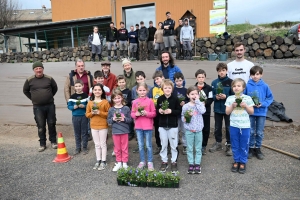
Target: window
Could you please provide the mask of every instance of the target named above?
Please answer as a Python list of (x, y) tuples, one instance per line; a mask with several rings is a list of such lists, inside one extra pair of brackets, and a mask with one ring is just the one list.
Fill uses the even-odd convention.
[(123, 19), (125, 19), (126, 28), (130, 31), (130, 27), (132, 24), (135, 28), (135, 24), (140, 24), (140, 21), (144, 21), (144, 24), (148, 29), (149, 25), (149, 21), (153, 21), (153, 26), (156, 26), (156, 22), (155, 5), (153, 4), (146, 4), (148, 5), (143, 5), (132, 7), (127, 7), (123, 8)]

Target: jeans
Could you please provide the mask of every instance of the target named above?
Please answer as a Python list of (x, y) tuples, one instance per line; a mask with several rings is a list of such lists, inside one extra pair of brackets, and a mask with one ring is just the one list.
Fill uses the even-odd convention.
[(46, 146), (46, 123), (47, 121), (49, 135), (49, 139), (51, 142), (52, 143), (57, 143), (57, 139), (56, 138), (57, 134), (56, 129), (56, 119), (55, 106), (52, 102), (52, 104), (42, 105), (44, 106), (38, 106), (34, 105), (33, 108), (34, 118), (36, 122), (38, 129), (38, 133), (40, 144), (40, 146)]
[(229, 129), (230, 125), (230, 115), (223, 114), (217, 113), (215, 111), (214, 115), (215, 123), (215, 133), (214, 131), (216, 142), (222, 143), (222, 129), (223, 119), (224, 117), (225, 124), (226, 136), (226, 140), (227, 144), (230, 144), (230, 133)]
[(81, 143), (82, 141), (82, 146), (85, 150), (87, 148), (88, 142), (88, 132), (87, 134), (88, 119), (84, 116), (72, 116), (72, 121), (74, 129), (74, 133), (76, 146), (76, 149), (81, 149)]
[(148, 130), (136, 129), (136, 131), (138, 142), (139, 148), (140, 162), (142, 162), (146, 163), (145, 160), (144, 143), (144, 139), (146, 139), (147, 155), (148, 157), (147, 161), (149, 162), (153, 162), (152, 143), (152, 130)]
[(178, 153), (177, 149), (178, 143), (178, 128), (174, 128), (166, 129), (162, 127), (159, 127), (159, 132), (162, 148), (160, 154), (163, 163), (164, 162), (168, 162), (168, 157), (167, 152), (168, 142), (169, 142), (171, 149), (171, 161), (172, 163), (177, 161)]
[[(187, 130), (185, 134), (186, 134), (187, 146), (187, 155), (188, 163), (191, 165), (195, 165), (193, 164), (199, 165), (201, 164), (202, 152), (202, 132), (192, 132)], [(195, 158), (194, 155), (194, 147), (195, 149)]]
[(250, 128), (238, 128), (230, 126), (230, 130), (231, 146), (233, 154), (233, 158), (235, 162), (244, 163), (244, 164), (247, 163), (248, 159), (249, 142), (250, 134)]
[(261, 148), (263, 137), (264, 139), (264, 129), (266, 117), (264, 116), (250, 116), (251, 129), (250, 136), (250, 142), (249, 147), (252, 148)]

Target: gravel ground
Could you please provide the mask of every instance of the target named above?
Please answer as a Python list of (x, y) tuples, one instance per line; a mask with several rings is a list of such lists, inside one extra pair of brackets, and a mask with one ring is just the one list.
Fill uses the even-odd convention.
[[(38, 145), (37, 130), (35, 126), (18, 126), (0, 125), (0, 170), (0, 199), (120, 199), (158, 199), (245, 199), (299, 199), (300, 195), (299, 189), (300, 179), (300, 173), (299, 160), (290, 157), (264, 148), (262, 150), (266, 157), (262, 161), (255, 158), (249, 160), (247, 167), (247, 173), (243, 175), (230, 172), (232, 157), (226, 157), (224, 151), (208, 153), (202, 157), (202, 175), (191, 175), (185, 174), (188, 166), (185, 155), (179, 154), (179, 170), (182, 177), (179, 189), (148, 188), (138, 188), (117, 186), (115, 173), (111, 171), (114, 164), (114, 158), (110, 156), (112, 149), (112, 140), (108, 139), (108, 167), (103, 171), (97, 171), (92, 169), (95, 161), (94, 142), (89, 143), (89, 155), (80, 154), (67, 163), (52, 163), (57, 151), (50, 148), (41, 153), (37, 152)], [(267, 127), (265, 134), (265, 144), (296, 154), (300, 156), (300, 146), (293, 141), (300, 141), (300, 126), (291, 125), (283, 127)], [(75, 144), (71, 126), (58, 126), (57, 130), (63, 132), (64, 139), (70, 156), (74, 152)], [(132, 140), (130, 144), (130, 158), (129, 165), (136, 166), (139, 161), (139, 155), (131, 151), (136, 145), (136, 141)], [(154, 156), (154, 163), (157, 170), (160, 163), (160, 156)], [(212, 134), (209, 140), (209, 147), (214, 141)]]

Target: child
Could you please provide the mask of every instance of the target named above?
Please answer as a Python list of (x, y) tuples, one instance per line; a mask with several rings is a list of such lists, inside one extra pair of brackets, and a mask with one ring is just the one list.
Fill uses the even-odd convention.
[[(185, 105), (188, 101), (187, 94), (187, 90), (183, 85), (184, 77), (182, 73), (180, 72), (178, 72), (174, 74), (175, 85), (174, 89), (173, 94), (177, 96), (180, 102), (181, 107), (182, 106)], [(181, 117), (179, 117), (178, 120), (178, 136), (181, 131), (182, 137), (183, 149), (182, 154), (185, 155), (187, 154), (186, 146), (187, 148), (185, 133), (183, 122), (181, 119)]]
[[(102, 85), (105, 92), (106, 100), (110, 102), (111, 102), (111, 98), (110, 89), (106, 86), (104, 84), (104, 76), (102, 71), (98, 70), (94, 72), (94, 80), (95, 84), (100, 84)], [(92, 91), (92, 87), (89, 92), (89, 96), (91, 96), (93, 92)]]
[[(202, 114), (206, 113), (205, 105), (199, 101), (199, 95), (197, 86), (192, 86), (187, 89), (187, 94), (190, 100), (190, 102), (184, 105), (182, 109), (181, 119), (184, 123), (187, 145), (187, 156), (189, 164), (188, 174), (194, 174), (192, 173), (201, 174), (201, 168), (200, 163), (201, 165), (202, 150), (201, 152), (202, 144), (202, 135), (203, 121)], [(195, 149), (195, 158), (194, 155), (194, 147)]]
[(230, 118), (225, 112), (225, 104), (227, 97), (234, 94), (231, 89), (231, 85), (232, 81), (227, 75), (227, 64), (225, 63), (219, 63), (216, 67), (216, 69), (219, 77), (212, 82), (212, 87), (214, 103), (214, 113), (215, 125), (215, 129), (214, 133), (216, 142), (215, 142), (212, 147), (208, 150), (213, 153), (213, 152), (218, 151), (222, 149), (222, 130), (223, 118), (224, 118), (226, 134), (226, 155), (228, 156), (232, 156), (230, 137), (229, 127), (230, 125)]
[(126, 77), (125, 79), (124, 75), (119, 75), (117, 78), (117, 83), (118, 87), (117, 88), (122, 92), (124, 100), (125, 100), (126, 106), (130, 108), (131, 106), (131, 91), (127, 88), (126, 87)]
[(263, 75), (263, 69), (259, 66), (255, 66), (250, 69), (250, 74), (251, 78), (248, 82), (245, 89), (244, 94), (251, 96), (254, 100), (256, 96), (258, 101), (259, 102), (255, 101), (259, 104), (254, 105), (254, 114), (250, 115), (250, 119), (251, 127), (249, 150), (248, 159), (249, 159), (256, 155), (257, 158), (261, 160), (265, 157), (264, 156), (261, 151), (261, 147), (262, 141), (264, 137), (264, 128), (268, 107), (273, 101), (273, 96), (271, 91), (268, 85), (261, 79)]
[(68, 109), (72, 111), (72, 121), (74, 129), (74, 131), (76, 146), (75, 155), (79, 154), (81, 151), (81, 143), (82, 141), (83, 153), (85, 156), (88, 152), (87, 146), (88, 144), (88, 120), (85, 115), (86, 107), (88, 100), (88, 96), (87, 94), (83, 92), (83, 89), (84, 85), (82, 80), (78, 79), (77, 79), (74, 84), (75, 94), (71, 95), (69, 100), (68, 101)]
[(95, 148), (97, 161), (93, 169), (104, 170), (106, 166), (106, 162), (107, 148), (106, 141), (108, 128), (107, 119), (108, 111), (110, 107), (110, 106), (109, 102), (105, 99), (105, 95), (104, 90), (102, 85), (98, 83), (94, 85), (92, 90), (93, 92), (87, 106), (86, 111), (86, 117), (91, 119), (90, 120), (90, 125), (93, 138), (95, 144)]
[(114, 167), (112, 171), (116, 172), (117, 171), (121, 168), (128, 168), (127, 161), (128, 163), (128, 141), (129, 125), (132, 121), (131, 117), (130, 116), (130, 108), (127, 106), (125, 106), (125, 100), (122, 93), (119, 89), (115, 89), (112, 94), (112, 98), (114, 106), (109, 109), (107, 120), (108, 124), (112, 127), (112, 134), (114, 145), (114, 151), (116, 155), (116, 160), (117, 162)]
[(234, 162), (231, 169), (232, 172), (238, 172), (242, 174), (246, 173), (246, 166), (248, 153), (250, 133), (250, 124), (249, 115), (253, 114), (254, 109), (253, 108), (254, 104), (250, 96), (243, 95), (243, 91), (246, 85), (244, 80), (240, 78), (236, 78), (238, 79), (233, 80), (231, 85), (233, 91), (236, 95), (229, 96), (225, 102), (226, 110), (226, 114), (230, 116), (230, 136), (233, 155)]
[[(135, 74), (136, 84), (143, 83), (145, 83), (146, 79), (146, 76), (144, 72), (142, 71), (136, 71)], [(136, 89), (137, 85), (133, 87), (131, 92), (131, 96), (132, 100), (134, 100), (138, 98), (137, 92)], [(147, 84), (148, 91), (147, 95), (149, 98), (149, 94), (148, 96), (150, 90), (153, 88)]]
[[(154, 87), (149, 91), (149, 98), (152, 99), (155, 105), (156, 107), (157, 105), (157, 100), (160, 96), (164, 94), (163, 90), (161, 89), (161, 85), (164, 80), (163, 72), (161, 71), (155, 71), (155, 72), (152, 78), (154, 79), (154, 83), (155, 83)], [(160, 138), (158, 128), (159, 130), (159, 118), (157, 114), (154, 120), (155, 136), (157, 148), (153, 151), (154, 156), (155, 155), (159, 154), (162, 148)]]
[(146, 163), (144, 148), (144, 139), (146, 139), (147, 154), (148, 158), (147, 160), (148, 162), (148, 170), (153, 171), (154, 169), (153, 163), (152, 146), (152, 135), (153, 123), (153, 119), (156, 115), (156, 112), (154, 104), (152, 100), (147, 97), (148, 89), (147, 84), (145, 83), (139, 83), (137, 86), (137, 91), (139, 98), (133, 101), (132, 106), (131, 117), (134, 119), (135, 123), (135, 129), (137, 134), (140, 156), (140, 162), (137, 168), (141, 169), (145, 167)]
[(203, 133), (202, 150), (202, 154), (205, 155), (206, 155), (206, 148), (209, 136), (210, 130), (210, 119), (211, 109), (211, 105), (213, 101), (213, 97), (212, 90), (211, 86), (205, 83), (206, 76), (206, 72), (204, 70), (200, 69), (196, 71), (195, 76), (197, 80), (197, 83), (194, 85), (198, 88), (200, 99), (205, 105), (206, 109), (206, 112), (202, 115), (203, 119), (204, 125), (202, 132)]
[(177, 149), (178, 141), (178, 117), (181, 113), (182, 107), (181, 109), (180, 103), (178, 99), (175, 95), (171, 95), (174, 88), (173, 82), (167, 78), (162, 84), (162, 87), (164, 94), (157, 99), (157, 104), (156, 109), (159, 121), (159, 134), (161, 142), (162, 148), (160, 154), (162, 162), (160, 169), (161, 172), (165, 172), (168, 167), (168, 158), (167, 154), (168, 140), (171, 148), (171, 172), (174, 173), (178, 172), (177, 165), (177, 161), (178, 153)]

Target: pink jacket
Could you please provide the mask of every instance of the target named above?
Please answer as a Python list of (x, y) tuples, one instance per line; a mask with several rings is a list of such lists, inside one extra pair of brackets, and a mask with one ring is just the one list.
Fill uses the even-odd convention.
[[(132, 104), (131, 117), (134, 119), (135, 123), (135, 129), (150, 130), (154, 129), (153, 128), (153, 119), (156, 115), (156, 110), (153, 102), (150, 98), (146, 97), (144, 98), (138, 98), (132, 102)], [(138, 116), (138, 117), (134, 114), (138, 111), (138, 107), (140, 106), (143, 107), (147, 114), (146, 116)]]

